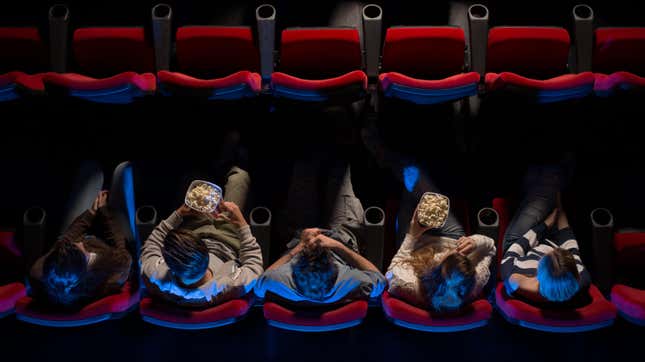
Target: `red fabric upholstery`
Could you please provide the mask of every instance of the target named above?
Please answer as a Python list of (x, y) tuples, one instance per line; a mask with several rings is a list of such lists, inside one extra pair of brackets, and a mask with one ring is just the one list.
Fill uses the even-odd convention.
[(645, 89), (645, 77), (641, 77), (632, 73), (625, 72), (619, 71), (621, 72), (616, 72), (609, 75), (598, 73), (594, 74), (595, 78), (594, 91), (599, 94), (608, 94), (618, 90), (631, 91), (641, 91)]
[(7, 256), (17, 258), (21, 257), (22, 253), (16, 244), (15, 239), (15, 231), (0, 231), (0, 253), (7, 254)]
[(81, 90), (99, 90), (113, 88), (123, 86), (129, 84), (135, 86), (141, 90), (148, 93), (153, 93), (156, 89), (156, 77), (151, 73), (138, 74), (134, 72), (126, 72), (118, 74), (108, 78), (97, 79), (74, 73), (65, 73), (63, 74), (50, 72), (43, 75), (43, 80), (45, 84), (49, 84), (70, 89)]
[(408, 87), (437, 90), (466, 86), (474, 83), (478, 83), (480, 78), (479, 73), (475, 72), (464, 73), (451, 76), (443, 79), (435, 80), (428, 80), (413, 78), (397, 72), (390, 72), (388, 73), (383, 73), (379, 75), (379, 83), (382, 89), (386, 89), (393, 83), (402, 85)]
[(609, 73), (620, 71), (630, 72), (645, 76), (645, 27), (639, 28), (600, 28), (595, 31), (595, 40), (593, 58), (593, 68), (594, 72)]
[(13, 283), (1, 286), (0, 287), (0, 314), (12, 311), (15, 307), (17, 301), (22, 298), (26, 296), (26, 289), (22, 283)]
[(641, 321), (645, 323), (645, 290), (640, 290), (624, 285), (615, 285), (611, 291), (611, 300), (616, 306), (620, 312), (631, 318)]
[(591, 303), (583, 307), (569, 310), (553, 310), (541, 309), (508, 296), (505, 291), (503, 283), (498, 283), (496, 291), (496, 304), (507, 317), (513, 320), (526, 322), (539, 325), (555, 327), (574, 327), (597, 324), (609, 321), (615, 319), (616, 315), (616, 307), (604, 298), (596, 286), (591, 285), (589, 292), (592, 299)]
[(536, 78), (549, 78), (565, 73), (567, 68), (570, 40), (568, 32), (564, 28), (546, 27), (496, 27), (489, 30), (488, 39), (487, 62), (487, 71), (496, 73), (505, 72), (512, 72)]
[(616, 233), (614, 236), (614, 247), (617, 253), (621, 253), (627, 249), (641, 249), (645, 251), (645, 232), (631, 232), (629, 233)]
[(386, 290), (382, 296), (383, 309), (388, 317), (410, 323), (428, 326), (454, 326), (470, 324), (490, 319), (492, 311), (492, 307), (488, 301), (481, 299), (475, 301), (461, 309), (457, 314), (449, 316), (434, 315), (429, 311), (409, 304), (392, 296)]
[(137, 304), (140, 297), (139, 289), (133, 289), (131, 283), (126, 283), (123, 287), (120, 293), (108, 296), (93, 302), (74, 313), (53, 312), (46, 307), (27, 296), (20, 299), (16, 305), (16, 313), (36, 319), (58, 321), (76, 321), (108, 314), (122, 313), (127, 311)]
[(347, 304), (314, 316), (309, 315), (305, 315), (272, 302), (265, 302), (264, 307), (264, 315), (266, 319), (276, 321), (287, 324), (307, 326), (324, 326), (345, 323), (365, 318), (367, 313), (368, 305), (367, 301), (360, 300), (351, 302)]
[(302, 79), (291, 75), (279, 72), (276, 72), (272, 74), (271, 82), (272, 86), (277, 85), (289, 88), (316, 91), (322, 91), (336, 89), (359, 83), (363, 90), (367, 89), (368, 80), (367, 75), (362, 71), (358, 70), (336, 77), (327, 79), (319, 80)]
[(503, 253), (503, 245), (504, 235), (507, 228), (509, 224), (511, 218), (510, 213), (510, 205), (509, 201), (503, 198), (495, 198), (492, 202), (492, 206), (494, 210), (498, 213), (499, 217), (499, 224), (497, 246), (497, 261), (498, 265), (500, 264), (502, 259)]
[(180, 73), (165, 71), (159, 71), (158, 76), (159, 82), (178, 87), (197, 89), (214, 89), (230, 87), (240, 84), (245, 84), (255, 92), (261, 92), (261, 77), (258, 73), (254, 73), (247, 71), (240, 71), (225, 77), (216, 79), (209, 79), (205, 80), (196, 78)]
[(463, 29), (456, 27), (396, 27), (387, 29), (383, 47), (382, 72), (396, 72), (415, 77), (422, 77), (437, 76), (442, 77), (462, 72), (464, 61), (465, 40)]
[(501, 73), (487, 73), (485, 77), (485, 82), (487, 90), (493, 91), (502, 89), (506, 87), (510, 86), (539, 91), (552, 91), (563, 90), (588, 86), (592, 89), (595, 79), (593, 73), (589, 72), (585, 72), (577, 74), (567, 74), (544, 80), (539, 80), (527, 78), (514, 73), (505, 72)]
[(238, 71), (259, 71), (259, 52), (253, 41), (253, 35), (250, 27), (189, 26), (178, 28), (176, 35), (176, 55), (179, 71), (193, 75), (208, 74), (212, 76), (222, 77)]
[(358, 30), (351, 28), (342, 29), (336, 28), (300, 28), (296, 29), (285, 29), (282, 33), (279, 70), (300, 77), (322, 79), (336, 76), (361, 69), (362, 65), (362, 57)]
[(129, 27), (107, 28), (92, 27), (79, 29), (74, 32), (73, 47), (74, 57), (82, 73), (100, 77), (109, 76), (123, 72), (135, 72), (140, 73), (153, 72), (155, 67), (154, 50), (145, 37), (145, 33), (143, 27)]
[(47, 48), (41, 39), (38, 29), (34, 27), (0, 27), (0, 72), (18, 70), (31, 72), (42, 71), (46, 69), (48, 56)]
[(213, 322), (240, 317), (246, 314), (251, 306), (250, 297), (248, 297), (228, 301), (218, 305), (203, 309), (192, 309), (175, 307), (164, 303), (155, 302), (152, 298), (144, 297), (140, 303), (140, 311), (142, 315), (167, 322), (181, 324), (197, 324)]

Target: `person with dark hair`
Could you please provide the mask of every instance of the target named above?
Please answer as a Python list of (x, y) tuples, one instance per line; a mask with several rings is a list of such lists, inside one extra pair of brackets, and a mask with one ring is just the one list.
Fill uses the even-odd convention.
[[(123, 189), (125, 180), (131, 176), (129, 166), (125, 162), (115, 170), (111, 192), (100, 190), (89, 208), (74, 219), (48, 253), (38, 259), (32, 266), (29, 279), (30, 293), (36, 300), (41, 299), (59, 307), (77, 308), (102, 297), (119, 292), (130, 276), (132, 261), (132, 257), (127, 247), (128, 240), (132, 239), (129, 230), (120, 227), (125, 221), (120, 209), (125, 193)], [(88, 163), (82, 166), (74, 191), (76, 195), (72, 202), (68, 215), (72, 214), (88, 202), (90, 196), (103, 186), (103, 175), (97, 164)], [(108, 194), (110, 201), (108, 205)]]
[(506, 291), (509, 295), (517, 296), (536, 304), (554, 305), (569, 302), (574, 303), (585, 295), (591, 283), (591, 277), (582, 262), (578, 245), (574, 234), (569, 225), (567, 217), (560, 200), (560, 187), (563, 177), (562, 169), (555, 167), (541, 167), (530, 169), (525, 181), (527, 192), (504, 236), (504, 253), (501, 266), (501, 276), (504, 282)]
[(245, 203), (250, 183), (249, 173), (237, 167), (233, 167), (228, 174), (223, 197), (217, 209), (213, 214), (199, 213), (184, 204), (158, 225), (143, 245), (141, 256), (142, 275), (148, 291), (153, 295), (180, 306), (197, 307), (212, 305), (243, 296), (251, 291), (257, 279), (263, 271), (262, 251), (240, 209)]
[[(289, 250), (265, 271), (254, 288), (255, 294), (261, 298), (269, 297), (297, 304), (314, 305), (322, 305), (347, 302), (353, 300), (379, 297), (385, 286), (385, 279), (376, 266), (359, 253), (359, 242), (370, 242), (366, 240), (360, 240), (363, 210), (360, 200), (355, 195), (352, 187), (349, 166), (344, 165), (332, 171), (339, 171), (329, 176), (328, 183), (327, 201), (331, 212), (327, 229), (309, 228), (299, 231), (287, 246)], [(315, 195), (312, 191), (307, 192), (303, 189), (307, 195), (296, 197), (297, 202), (310, 208), (315, 205), (305, 203), (305, 199)]]

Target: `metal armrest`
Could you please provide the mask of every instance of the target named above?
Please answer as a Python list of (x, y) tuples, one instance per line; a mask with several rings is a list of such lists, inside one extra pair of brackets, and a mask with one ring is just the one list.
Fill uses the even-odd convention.
[(574, 32), (573, 31), (575, 46), (575, 61), (571, 63), (575, 66), (574, 72), (578, 73), (587, 71), (591, 71), (592, 65), (593, 33), (594, 12), (590, 6), (583, 4), (578, 5), (574, 6), (573, 10)]
[(364, 212), (365, 239), (368, 241), (365, 244), (366, 257), (380, 270), (383, 270), (384, 246), (384, 235), (385, 213), (381, 208), (373, 206), (368, 208)]
[(171, 46), (172, 38), (171, 30), (172, 24), (172, 8), (166, 4), (157, 4), (152, 9), (152, 29), (155, 54), (156, 67), (157, 71), (164, 70), (168, 70), (170, 67), (170, 63), (172, 44)]
[(261, 248), (263, 260), (264, 267), (269, 266), (271, 241), (271, 227), (272, 215), (270, 210), (266, 207), (256, 207), (251, 210), (249, 217), (251, 230)]
[(275, 36), (276, 11), (275, 7), (269, 4), (262, 4), (256, 8), (256, 16), (259, 45), (261, 64), (261, 75), (263, 80), (268, 80), (273, 72), (274, 66)]
[(488, 30), (489, 12), (486, 6), (479, 4), (473, 4), (468, 9), (470, 44), (470, 60), (471, 70), (477, 72), (481, 75), (484, 76), (486, 69), (486, 56), (488, 40)]
[(70, 12), (67, 6), (63, 4), (57, 4), (50, 7), (48, 16), (49, 24), (49, 34), (51, 67), (52, 71), (61, 73), (66, 72), (67, 63), (68, 30), (69, 26)]
[(614, 219), (612, 213), (607, 208), (597, 208), (592, 210), (590, 215), (592, 227), (593, 270), (593, 278), (596, 284), (603, 293), (607, 294), (610, 290), (613, 277), (613, 270), (612, 266), (613, 252), (612, 244), (614, 231)]
[(24, 252), (25, 264), (29, 269), (37, 259), (44, 254), (46, 233), (46, 222), (47, 216), (45, 210), (41, 207), (32, 207), (27, 209), (23, 215), (23, 228), (24, 234), (22, 248)]
[(382, 40), (382, 8), (375, 4), (368, 4), (362, 8), (362, 15), (365, 44), (365, 62), (367, 75), (371, 78), (375, 78), (378, 76), (379, 68), (379, 62)]
[(136, 224), (137, 232), (142, 243), (146, 240), (154, 229), (157, 223), (158, 219), (158, 215), (157, 211), (155, 207), (150, 205), (145, 205), (147, 206), (142, 206), (137, 209), (135, 219)]

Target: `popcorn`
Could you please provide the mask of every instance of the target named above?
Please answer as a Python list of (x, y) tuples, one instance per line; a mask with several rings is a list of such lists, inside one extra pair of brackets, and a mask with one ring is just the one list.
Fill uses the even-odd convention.
[(216, 208), (221, 198), (221, 190), (220, 190), (212, 185), (203, 181), (194, 181), (186, 194), (185, 201), (186, 205), (195, 210), (200, 212), (209, 213), (215, 211)]
[(446, 196), (434, 193), (426, 193), (422, 196), (418, 205), (417, 218), (419, 223), (424, 226), (436, 229), (443, 226), (447, 218), (449, 210), (449, 200)]

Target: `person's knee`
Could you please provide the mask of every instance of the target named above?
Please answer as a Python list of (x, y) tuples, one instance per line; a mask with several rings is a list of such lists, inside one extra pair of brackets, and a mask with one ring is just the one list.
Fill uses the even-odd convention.
[(238, 185), (249, 185), (251, 181), (249, 173), (245, 170), (238, 167), (234, 166), (229, 172), (227, 176), (227, 183), (230, 183)]

